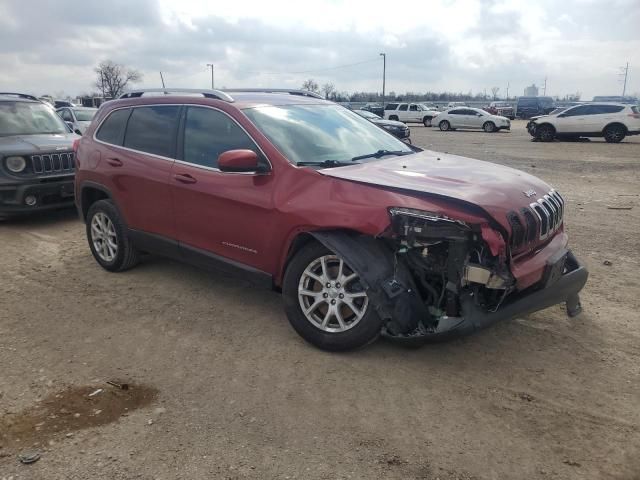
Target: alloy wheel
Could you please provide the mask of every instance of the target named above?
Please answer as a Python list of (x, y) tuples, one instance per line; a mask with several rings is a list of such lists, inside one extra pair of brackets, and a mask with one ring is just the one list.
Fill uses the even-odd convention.
[(118, 247), (117, 236), (114, 225), (110, 218), (105, 214), (101, 212), (97, 212), (93, 217), (91, 221), (91, 238), (95, 252), (104, 262), (112, 262), (115, 258), (118, 252)]
[(312, 261), (301, 275), (298, 287), (298, 300), (302, 311), (308, 321), (317, 328), (323, 331), (331, 333), (339, 333), (349, 330), (359, 323), (367, 311), (368, 303), (368, 297), (359, 280), (359, 276), (341, 259), (335, 255), (325, 255)]

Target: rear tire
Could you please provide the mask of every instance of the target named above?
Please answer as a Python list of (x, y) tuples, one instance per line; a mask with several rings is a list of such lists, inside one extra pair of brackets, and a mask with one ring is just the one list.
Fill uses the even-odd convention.
[(483, 125), (483, 130), (488, 133), (492, 133), (496, 131), (496, 126), (493, 122), (489, 121)]
[(451, 126), (449, 122), (450, 121), (444, 120), (440, 122), (439, 122), (438, 126), (441, 131), (447, 131), (451, 129)]
[(369, 301), (356, 273), (338, 256), (319, 243), (314, 242), (306, 245), (297, 253), (288, 266), (284, 278), (282, 290), (286, 313), (289, 321), (298, 334), (308, 342), (321, 349), (331, 351), (343, 351), (357, 349), (374, 341), (380, 334), (383, 322)]
[(618, 143), (622, 141), (626, 136), (626, 130), (624, 126), (620, 125), (610, 125), (605, 128), (604, 133), (604, 138), (607, 143)]
[(133, 245), (127, 234), (127, 229), (115, 205), (109, 200), (100, 200), (91, 205), (87, 214), (86, 227), (87, 237), (91, 251), (96, 261), (106, 270), (113, 272), (124, 271), (131, 268), (139, 262), (139, 252)]
[(540, 141), (545, 142), (550, 142), (554, 140), (556, 133), (554, 127), (548, 124), (544, 124), (536, 127), (535, 132), (535, 138)]

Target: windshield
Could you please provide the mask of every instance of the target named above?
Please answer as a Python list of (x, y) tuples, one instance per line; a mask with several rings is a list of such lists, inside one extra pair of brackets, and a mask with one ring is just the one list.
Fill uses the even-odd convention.
[(301, 162), (351, 162), (354, 157), (369, 155), (381, 151), (414, 153), (407, 145), (365, 119), (345, 108), (337, 105), (289, 105), (285, 106), (263, 106), (242, 110), (283, 154), (294, 164)]
[(365, 118), (375, 119), (379, 119), (381, 118), (377, 115), (371, 112), (364, 110), (359, 110), (354, 112)]
[(78, 121), (91, 121), (95, 115), (97, 111), (97, 109), (74, 109), (74, 113), (77, 120)]
[(41, 103), (21, 102), (10, 102), (0, 102), (0, 136), (45, 134), (63, 134), (68, 133), (66, 126), (62, 120), (52, 109), (52, 108)]

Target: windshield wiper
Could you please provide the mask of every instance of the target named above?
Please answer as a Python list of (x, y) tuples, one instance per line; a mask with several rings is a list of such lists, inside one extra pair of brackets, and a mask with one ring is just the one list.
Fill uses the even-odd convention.
[(333, 160), (325, 160), (323, 161), (304, 161), (295, 163), (298, 166), (313, 166), (330, 167), (334, 167), (351, 165), (353, 162), (348, 162)]
[(375, 152), (368, 154), (357, 156), (352, 158), (352, 161), (355, 161), (368, 158), (380, 158), (384, 156), (390, 155), (394, 155), (398, 156), (407, 155), (415, 152), (398, 151), (386, 150), (379, 150)]

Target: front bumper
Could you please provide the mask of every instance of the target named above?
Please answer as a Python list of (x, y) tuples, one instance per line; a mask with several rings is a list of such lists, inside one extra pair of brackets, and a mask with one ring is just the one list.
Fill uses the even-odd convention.
[(442, 318), (434, 331), (401, 336), (391, 335), (383, 330), (383, 335), (401, 343), (418, 345), (429, 342), (445, 340), (456, 336), (465, 335), (487, 327), (497, 322), (523, 316), (549, 307), (558, 304), (565, 303), (567, 308), (567, 314), (572, 317), (580, 313), (581, 309), (579, 293), (586, 283), (588, 276), (588, 271), (575, 257), (570, 250), (562, 250), (548, 260), (543, 278), (539, 283), (521, 292), (508, 296), (504, 303), (495, 311), (487, 311), (476, 305), (474, 296), (469, 292), (462, 293), (460, 297), (462, 317), (448, 317)]
[[(51, 209), (70, 207), (74, 204), (74, 183), (73, 176), (64, 176), (66, 177), (50, 178), (39, 180), (29, 179), (22, 183), (0, 184), (0, 215), (5, 216), (19, 215), (27, 213)], [(26, 198), (30, 196), (36, 198), (36, 202), (33, 206), (26, 203)]]

